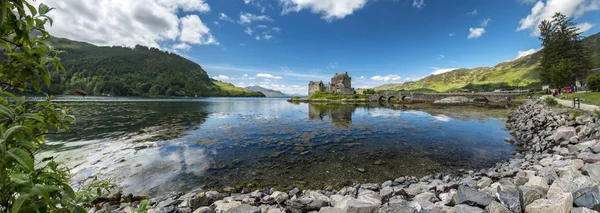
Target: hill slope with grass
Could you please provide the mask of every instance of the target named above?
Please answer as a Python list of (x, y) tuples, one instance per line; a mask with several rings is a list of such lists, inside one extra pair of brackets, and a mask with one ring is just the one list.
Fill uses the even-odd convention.
[[(523, 57), (513, 61), (505, 62), (499, 64), (493, 67), (480, 67), (472, 69), (467, 69), (463, 68), (441, 74), (428, 76), (418, 81), (398, 84), (387, 84), (373, 88), (376, 90), (405, 90), (432, 89), (439, 92), (456, 91), (489, 91), (497, 89), (536, 88), (540, 88), (539, 78), (537, 69), (540, 67), (541, 51), (531, 55)], [(583, 39), (584, 43), (589, 48), (594, 67), (600, 67), (600, 32)]]
[(54, 74), (52, 78), (52, 86), (45, 90), (51, 94), (69, 94), (75, 89), (83, 89), (90, 95), (135, 96), (144, 96), (163, 97), (167, 96), (210, 97), (218, 96), (227, 97), (265, 97), (260, 93), (254, 92), (225, 83), (221, 83), (210, 78), (204, 69), (199, 65), (176, 54), (160, 50), (156, 48), (150, 48), (138, 45), (133, 48), (115, 46), (111, 47), (101, 47), (86, 43), (60, 38), (54, 38), (49, 41), (56, 48), (67, 52), (59, 57), (67, 71), (67, 76)]

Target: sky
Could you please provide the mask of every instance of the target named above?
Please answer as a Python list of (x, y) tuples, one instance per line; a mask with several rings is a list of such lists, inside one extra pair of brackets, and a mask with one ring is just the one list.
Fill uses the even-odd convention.
[(574, 18), (584, 36), (600, 32), (600, 0), (350, 0), (65, 0), (37, 0), (36, 4), (43, 3), (55, 8), (49, 15), (54, 19), (54, 24), (48, 30), (52, 35), (104, 46), (126, 46), (145, 45), (176, 53), (201, 65), (212, 78), (243, 87), (256, 85), (290, 94), (306, 95), (309, 81), (329, 82), (334, 73), (349, 72), (354, 88), (369, 88), (384, 84), (411, 81), (461, 68), (491, 66), (539, 51), (541, 46), (537, 26), (543, 19), (548, 19), (557, 11)]

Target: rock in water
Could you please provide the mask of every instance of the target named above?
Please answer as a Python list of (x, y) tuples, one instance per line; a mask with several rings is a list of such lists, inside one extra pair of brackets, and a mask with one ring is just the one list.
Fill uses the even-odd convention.
[(484, 192), (481, 192), (471, 188), (461, 185), (458, 189), (456, 200), (457, 204), (466, 204), (475, 206), (485, 207), (489, 205), (492, 201), (495, 201), (494, 197)]
[(600, 210), (600, 190), (598, 186), (596, 185), (597, 186), (583, 188), (576, 191), (572, 194), (574, 201), (575, 206), (580, 207), (584, 207), (596, 210)]

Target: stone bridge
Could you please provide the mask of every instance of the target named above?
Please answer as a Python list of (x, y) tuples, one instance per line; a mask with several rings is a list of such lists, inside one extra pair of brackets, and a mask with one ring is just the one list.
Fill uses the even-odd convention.
[(498, 102), (505, 101), (507, 96), (513, 97), (517, 95), (523, 94), (527, 94), (527, 92), (510, 93), (506, 92), (494, 92), (472, 93), (428, 93), (410, 92), (388, 91), (378, 91), (378, 94), (372, 94), (368, 95), (369, 101), (372, 102), (390, 102), (396, 99), (400, 101), (409, 101), (428, 102), (432, 102), (443, 99), (451, 97), (464, 97), (472, 101), (487, 102)]

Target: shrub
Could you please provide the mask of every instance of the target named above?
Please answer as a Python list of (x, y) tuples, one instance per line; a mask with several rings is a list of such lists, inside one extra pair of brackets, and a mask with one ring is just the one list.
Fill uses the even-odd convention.
[(596, 74), (589, 75), (586, 80), (587, 82), (588, 91), (589, 90), (596, 91), (600, 91), (600, 73), (594, 73)]
[(558, 103), (555, 99), (551, 97), (547, 97), (544, 101), (544, 103), (545, 103), (550, 106), (554, 106), (558, 105)]

